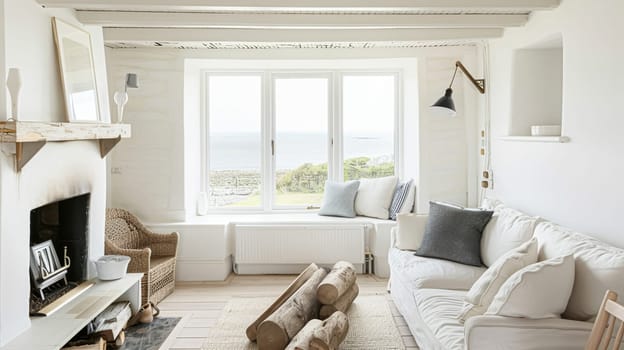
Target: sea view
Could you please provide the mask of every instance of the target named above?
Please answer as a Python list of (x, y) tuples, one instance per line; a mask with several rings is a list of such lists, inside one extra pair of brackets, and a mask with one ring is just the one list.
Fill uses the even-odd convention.
[[(234, 170), (252, 170), (260, 168), (260, 135), (248, 133), (216, 133), (211, 135), (210, 148), (210, 167), (211, 171)], [(278, 170), (285, 170), (294, 169), (305, 163), (319, 164), (327, 162), (327, 136), (320, 133), (283, 133), (276, 136), (276, 166)], [(392, 158), (394, 151), (392, 134), (368, 134), (366, 135), (346, 135), (344, 141), (345, 159), (365, 156), (372, 159), (383, 158)]]

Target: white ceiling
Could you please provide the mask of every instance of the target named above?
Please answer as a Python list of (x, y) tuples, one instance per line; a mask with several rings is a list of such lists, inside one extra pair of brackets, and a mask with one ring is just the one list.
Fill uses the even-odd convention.
[(78, 20), (85, 24), (104, 26), (105, 45), (116, 48), (148, 47), (202, 49), (328, 48), (417, 47), (430, 46), (470, 45), (482, 40), (499, 37), (503, 34), (504, 28), (522, 26), (527, 22), (532, 11), (553, 9), (559, 5), (559, 0), (293, 0), (43, 0), (38, 0), (43, 7), (76, 9)]

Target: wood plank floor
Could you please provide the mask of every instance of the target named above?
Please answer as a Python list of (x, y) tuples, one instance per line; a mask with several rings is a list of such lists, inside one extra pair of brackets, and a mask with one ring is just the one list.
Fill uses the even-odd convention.
[[(231, 275), (226, 281), (220, 282), (188, 283), (177, 283), (174, 293), (161, 302), (159, 306), (162, 317), (181, 317), (180, 322), (160, 350), (170, 349), (175, 350), (199, 350), (213, 326), (220, 316), (222, 310), (231, 297), (259, 297), (263, 296), (274, 297), (278, 296), (296, 276), (273, 275), (249, 276)], [(382, 279), (372, 275), (358, 275), (358, 283), (360, 287), (360, 295), (386, 294), (387, 279)], [(391, 309), (400, 334), (407, 349), (413, 350), (418, 348), (403, 318), (397, 311), (395, 306), (391, 302)]]

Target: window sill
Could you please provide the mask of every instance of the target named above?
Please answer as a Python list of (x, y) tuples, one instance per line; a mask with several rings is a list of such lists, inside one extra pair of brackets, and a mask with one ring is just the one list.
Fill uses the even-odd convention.
[(348, 218), (325, 216), (321, 216), (316, 212), (307, 211), (303, 212), (299, 212), (277, 213), (214, 213), (201, 216), (195, 216), (189, 218), (183, 222), (159, 223), (150, 223), (147, 225), (152, 225), (165, 226), (169, 225), (173, 226), (180, 225), (217, 225), (240, 224), (279, 224), (283, 223), (292, 224), (348, 224), (359, 223), (366, 224), (389, 223), (395, 223), (394, 221), (358, 216), (354, 218)]

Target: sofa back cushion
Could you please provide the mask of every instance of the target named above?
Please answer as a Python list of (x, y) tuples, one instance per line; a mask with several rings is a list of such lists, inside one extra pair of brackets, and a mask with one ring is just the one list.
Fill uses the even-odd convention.
[(397, 215), (397, 225), (395, 247), (402, 250), (411, 250), (415, 251), (420, 248), (428, 219), (428, 215), (419, 215), (409, 213), (411, 214), (401, 214)]
[(575, 260), (575, 276), (573, 290), (565, 312), (563, 316), (570, 319), (586, 321), (591, 320), (596, 316), (605, 292), (608, 289), (615, 291), (620, 295), (624, 295), (624, 249), (617, 248), (585, 235), (567, 229), (549, 222), (542, 222), (537, 225), (535, 233), (540, 247), (538, 260), (543, 260), (567, 254), (574, 254)]
[(425, 229), (424, 236), (420, 247), (415, 254), (420, 256), (443, 259), (474, 266), (481, 266), (480, 244), (482, 232), (494, 212), (489, 211), (459, 208), (442, 203), (430, 202), (430, 207), (428, 219)]
[(390, 216), (389, 210), (394, 193), (395, 188), (398, 180), (397, 176), (389, 176), (387, 177), (368, 179), (364, 178), (360, 179), (360, 183), (356, 198), (355, 199), (355, 210), (358, 215), (388, 220)]
[(487, 266), (491, 266), (496, 260), (507, 252), (519, 246), (530, 239), (533, 235), (535, 227), (539, 219), (538, 217), (532, 217), (511, 208), (498, 206), (492, 218), (485, 227), (481, 240), (481, 251), (483, 263)]

